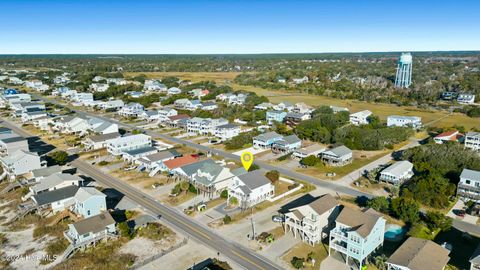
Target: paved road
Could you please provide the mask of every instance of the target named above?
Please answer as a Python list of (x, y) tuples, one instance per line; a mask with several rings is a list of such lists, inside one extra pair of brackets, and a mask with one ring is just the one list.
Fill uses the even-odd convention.
[[(264, 270), (269, 269), (280, 269), (282, 268), (265, 258), (255, 253), (236, 243), (230, 241), (218, 235), (209, 228), (202, 224), (186, 216), (182, 213), (168, 206), (164, 205), (152, 197), (128, 184), (109, 175), (104, 173), (99, 169), (80, 159), (77, 159), (70, 163), (83, 173), (91, 177), (99, 183), (117, 190), (149, 211), (159, 216), (169, 224), (174, 227), (182, 231), (189, 236), (227, 257), (246, 269), (260, 269)], [(8, 121), (4, 120), (1, 124), (13, 130), (23, 137), (32, 137), (30, 133)]]
[[(293, 179), (304, 181), (319, 187), (331, 190), (336, 193), (343, 194), (355, 197), (360, 196), (371, 198), (371, 194), (359, 191), (351, 187), (339, 184), (331, 181), (318, 178), (295, 172), (287, 168), (287, 169), (279, 167), (260, 161), (253, 162), (265, 170), (277, 170), (282, 174)], [(150, 130), (140, 128), (133, 124), (124, 123), (115, 119), (92, 113), (79, 110), (71, 109), (75, 112), (80, 115), (95, 117), (118, 124), (121, 127), (140, 130), (153, 137), (167, 140), (179, 144), (183, 144), (189, 147), (205, 152), (209, 152), (221, 156), (225, 158), (239, 161), (240, 157), (231, 153), (217, 149), (212, 148), (179, 138), (177, 138), (164, 134)], [(65, 106), (65, 104), (54, 99), (46, 98), (42, 96), (34, 96), (37, 98), (42, 99), (45, 101)]]

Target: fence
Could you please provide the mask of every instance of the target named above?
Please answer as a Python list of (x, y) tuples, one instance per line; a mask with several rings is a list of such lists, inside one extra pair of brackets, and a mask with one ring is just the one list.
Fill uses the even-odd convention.
[(162, 250), (161, 252), (154, 255), (150, 257), (144, 259), (140, 261), (135, 262), (129, 269), (137, 269), (162, 257), (167, 254), (187, 244), (189, 239), (185, 238), (182, 241), (176, 244), (165, 250)]
[[(268, 201), (273, 202), (286, 197), (295, 192), (299, 190), (303, 187), (303, 184), (298, 183), (300, 184), (296, 187), (284, 193), (272, 198), (268, 199)], [(280, 177), (279, 181), (288, 182), (286, 183), (292, 184), (296, 183), (295, 181), (291, 180), (281, 177)]]

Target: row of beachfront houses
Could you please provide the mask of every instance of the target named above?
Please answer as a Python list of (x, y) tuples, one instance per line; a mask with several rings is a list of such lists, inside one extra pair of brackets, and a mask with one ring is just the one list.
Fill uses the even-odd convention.
[[(306, 204), (291, 208), (282, 213), (284, 217), (283, 222), (285, 233), (292, 233), (296, 239), (298, 237), (303, 241), (311, 245), (315, 245), (321, 243), (323, 239), (328, 239), (328, 254), (341, 253), (347, 266), (341, 269), (363, 269), (369, 256), (383, 246), (386, 226), (386, 220), (383, 215), (370, 208), (362, 210), (356, 209), (341, 205), (331, 194), (325, 194)], [(449, 260), (449, 250), (431, 241), (417, 238), (410, 237), (394, 252), (386, 262), (388, 269), (396, 270), (403, 269), (423, 269), (428, 264), (428, 269), (437, 270), (443, 270)]]

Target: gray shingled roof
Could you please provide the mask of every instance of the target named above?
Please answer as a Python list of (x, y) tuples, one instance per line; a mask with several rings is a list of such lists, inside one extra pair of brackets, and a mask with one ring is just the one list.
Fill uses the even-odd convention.
[(406, 171), (412, 170), (413, 164), (408, 161), (399, 161), (391, 165), (382, 171), (382, 173), (387, 173), (391, 174), (395, 176), (400, 176)]
[(46, 177), (34, 186), (33, 185), (32, 189), (38, 192), (44, 190), (52, 188), (66, 181), (76, 181), (81, 182), (82, 180), (79, 176), (73, 175), (71, 174), (57, 173)]
[(352, 153), (352, 150), (343, 145), (336, 147), (329, 150), (326, 150), (332, 152), (334, 154), (339, 157)]
[(54, 165), (54, 166), (47, 167), (33, 170), (32, 173), (34, 178), (40, 177), (44, 177), (49, 176), (55, 173), (59, 173), (62, 172), (62, 168), (58, 165)]
[(112, 133), (102, 134), (90, 136), (89, 139), (90, 140), (93, 142), (102, 142), (108, 140), (117, 138), (121, 136), (118, 132), (114, 132)]
[[(242, 175), (240, 175), (237, 177), (244, 183), (247, 188), (251, 191), (257, 188), (266, 184), (271, 183), (271, 181), (267, 178), (265, 176), (260, 170), (256, 170)], [(251, 192), (246, 192), (246, 194), (247, 194)]]
[(71, 198), (73, 198), (79, 189), (79, 187), (74, 185), (70, 186), (69, 186), (55, 190), (41, 193), (36, 195), (32, 196), (39, 206), (47, 205), (60, 200)]
[(110, 225), (115, 224), (115, 222), (113, 218), (110, 214), (109, 212), (104, 212), (97, 215), (78, 221), (72, 224), (75, 229), (79, 235), (83, 235), (87, 233), (97, 233), (101, 231), (105, 230), (106, 227)]
[(256, 140), (267, 141), (275, 138), (282, 137), (284, 137), (283, 136), (275, 132), (268, 132), (259, 135), (253, 138)]
[(223, 167), (218, 164), (217, 164), (211, 159), (207, 159), (205, 160), (189, 164), (181, 167), (182, 170), (189, 176), (193, 175), (195, 173), (199, 170), (203, 172), (209, 173), (212, 175), (216, 175), (220, 173), (223, 168)]
[(143, 162), (152, 163), (150, 162), (155, 162), (163, 160), (174, 157), (178, 157), (182, 155), (175, 150), (166, 150), (168, 151), (163, 151), (152, 154), (151, 154), (140, 159)]
[(442, 270), (448, 262), (450, 258), (449, 256), (449, 250), (446, 249), (432, 241), (413, 237), (410, 237), (395, 251), (387, 261), (389, 263), (406, 267), (412, 270)]
[(159, 150), (158, 149), (152, 146), (148, 146), (150, 147), (145, 147), (137, 149), (126, 151), (124, 151), (124, 153), (132, 156), (138, 155), (144, 153), (151, 152), (157, 150)]
[(335, 221), (348, 226), (351, 227), (352, 231), (356, 231), (360, 235), (363, 237), (367, 237), (370, 233), (379, 218), (382, 216), (372, 209), (369, 209), (365, 211), (356, 210), (348, 207), (344, 207)]

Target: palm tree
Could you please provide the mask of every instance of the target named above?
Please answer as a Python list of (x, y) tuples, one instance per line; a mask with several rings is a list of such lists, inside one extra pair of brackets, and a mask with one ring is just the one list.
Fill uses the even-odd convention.
[(180, 183), (180, 188), (185, 191), (185, 195), (188, 191), (188, 189), (190, 185), (190, 183), (186, 181), (184, 181)]

